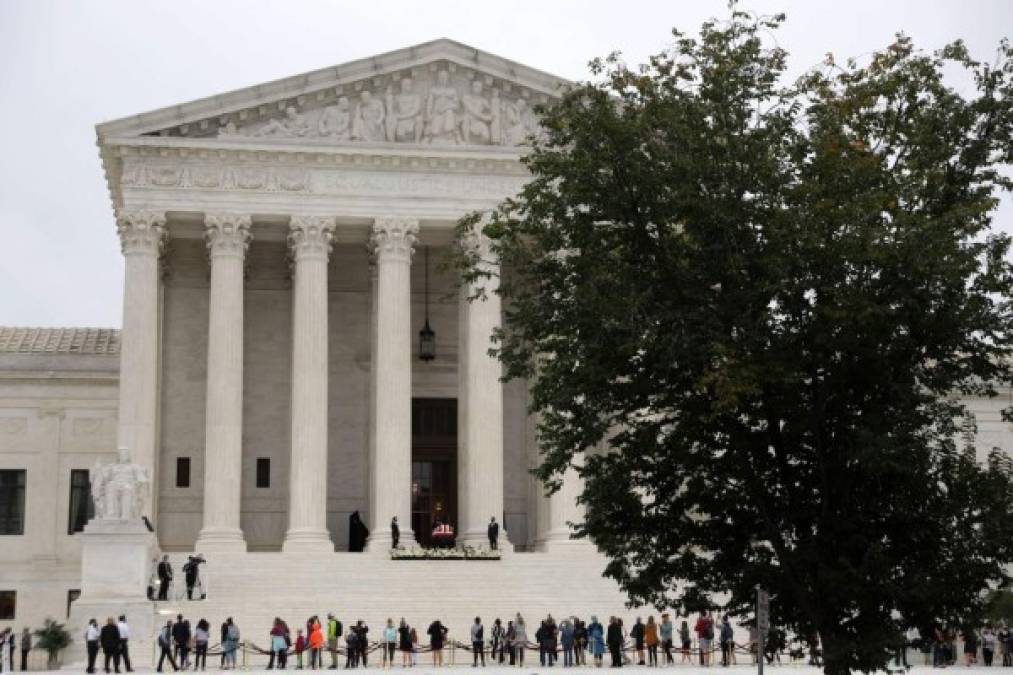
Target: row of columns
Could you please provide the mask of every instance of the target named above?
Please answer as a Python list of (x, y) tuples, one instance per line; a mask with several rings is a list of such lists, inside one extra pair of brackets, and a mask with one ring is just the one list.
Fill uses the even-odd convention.
[[(400, 217), (376, 218), (370, 242), (374, 257), (371, 323), (370, 426), (370, 550), (386, 550), (391, 544), (390, 517), (397, 516), (403, 541), (411, 541), (411, 379), (412, 351), (410, 267), (418, 229), (418, 220)], [(246, 550), (240, 522), (241, 500), (243, 361), (243, 295), (245, 255), (252, 237), (250, 215), (226, 213), (205, 215), (205, 230), (211, 270), (209, 310), (203, 525), (195, 548), (201, 551)], [(282, 548), (287, 551), (333, 551), (327, 527), (328, 261), (335, 225), (333, 217), (291, 217), (288, 240), (294, 275), (291, 412), (290, 522)], [(464, 288), (460, 311), (459, 392), (460, 538), (465, 543), (484, 543), (488, 518), (503, 514), (503, 404), (499, 362), (488, 355), (490, 335), (501, 319), (498, 295), (487, 291), (483, 300), (467, 301), (471, 289)], [(158, 260), (164, 240), (165, 214), (139, 211), (119, 215), (118, 226), (126, 262), (120, 397), (119, 444), (132, 449), (134, 461), (153, 470), (158, 370)], [(479, 232), (461, 243), (482, 253), (482, 265), (494, 269), (485, 237)], [(500, 533), (500, 546), (510, 546), (505, 532)]]

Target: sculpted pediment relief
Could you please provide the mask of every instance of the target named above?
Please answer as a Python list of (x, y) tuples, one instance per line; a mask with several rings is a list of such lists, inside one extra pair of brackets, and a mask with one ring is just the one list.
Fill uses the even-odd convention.
[(405, 143), (448, 146), (473, 145), (523, 146), (540, 129), (531, 99), (547, 100), (545, 96), (533, 95), (523, 88), (474, 71), (456, 68), (450, 63), (434, 67), (376, 77), (318, 92), (314, 95), (282, 100), (270, 105), (224, 114), (212, 121), (153, 133), (148, 135), (226, 138), (232, 140), (247, 138), (266, 139), (315, 139), (323, 143), (367, 142), (372, 143)]

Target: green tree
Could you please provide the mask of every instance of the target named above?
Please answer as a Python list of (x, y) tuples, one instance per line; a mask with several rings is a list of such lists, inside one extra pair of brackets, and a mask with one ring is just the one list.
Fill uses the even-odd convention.
[(38, 640), (35, 647), (44, 650), (48, 656), (48, 664), (51, 669), (55, 668), (58, 662), (60, 652), (71, 644), (71, 637), (64, 625), (51, 618), (45, 618), (43, 627), (34, 631), (34, 635)]
[[(981, 459), (959, 439), (969, 419), (959, 397), (992, 395), (1011, 379), (1012, 280), (1008, 236), (990, 230), (998, 194), (1012, 185), (1002, 171), (1013, 153), (1013, 58), (1005, 41), (992, 65), (975, 61), (959, 41), (935, 53), (920, 52), (903, 36), (864, 63), (828, 61), (796, 82), (785, 83), (786, 54), (771, 38), (784, 17), (756, 17), (733, 9), (729, 20), (705, 22), (697, 38), (675, 31), (674, 46), (634, 70), (615, 56), (592, 62), (593, 81), (575, 85), (542, 112), (544, 132), (526, 159), (531, 181), (481, 224), (505, 272), (499, 280), (505, 319), (496, 350), (508, 378), (527, 379), (543, 454), (536, 474), (553, 490), (569, 465), (584, 477), (585, 521), (574, 525), (608, 556), (606, 571), (636, 602), (694, 610), (719, 602), (729, 614), (750, 619), (756, 583), (771, 590), (774, 621), (804, 637), (820, 635), (828, 674), (882, 668), (906, 625), (961, 624), (984, 613), (988, 588), (1004, 583), (1013, 553), (1013, 464), (1000, 449)], [(494, 270), (463, 249), (456, 262), (478, 290)], [(961, 95), (944, 81), (944, 71), (970, 78), (971, 95)], [(462, 236), (480, 226), (476, 214), (459, 224)]]

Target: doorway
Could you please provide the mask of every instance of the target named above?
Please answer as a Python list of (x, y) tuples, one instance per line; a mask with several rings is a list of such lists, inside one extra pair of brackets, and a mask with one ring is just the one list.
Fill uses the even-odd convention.
[(426, 547), (433, 546), (431, 534), (435, 520), (441, 518), (457, 528), (457, 399), (427, 398), (414, 398), (412, 404), (412, 528), (420, 544)]

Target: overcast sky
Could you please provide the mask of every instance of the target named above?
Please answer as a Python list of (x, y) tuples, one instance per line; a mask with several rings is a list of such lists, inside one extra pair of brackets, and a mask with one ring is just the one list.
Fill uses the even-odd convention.
[[(705, 18), (727, 15), (726, 0), (573, 0), (428, 2), (383, 0), (313, 2), (297, 0), (175, 0), (168, 2), (125, 0), (0, 0), (0, 326), (120, 326), (123, 265), (95, 141), (94, 124), (439, 38), (444, 36), (569, 79), (585, 79), (588, 59), (620, 49), (633, 64), (669, 44), (671, 26), (694, 32)], [(977, 58), (992, 59), (999, 40), (1013, 31), (1013, 0), (743, 0), (741, 8), (766, 13), (785, 11), (789, 19), (776, 40), (791, 53), (792, 70), (799, 72), (819, 62), (828, 51), (840, 57), (861, 56), (888, 43), (896, 31), (905, 31), (920, 46), (931, 50), (955, 38), (964, 38)], [(1003, 229), (1011, 229), (1012, 208), (1002, 208)]]

